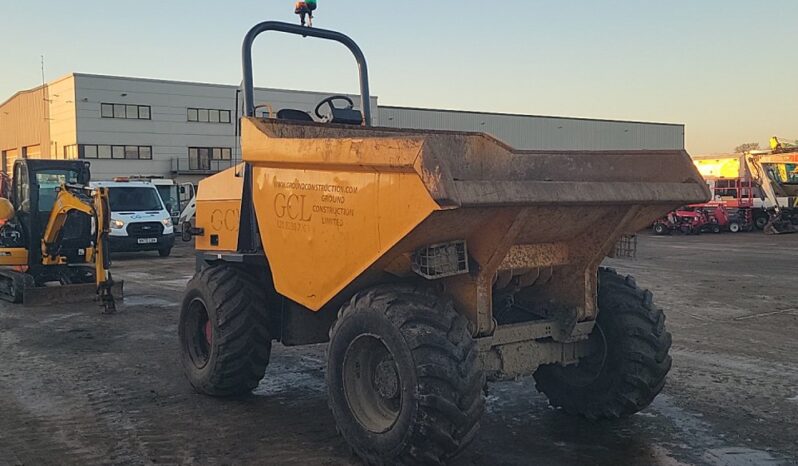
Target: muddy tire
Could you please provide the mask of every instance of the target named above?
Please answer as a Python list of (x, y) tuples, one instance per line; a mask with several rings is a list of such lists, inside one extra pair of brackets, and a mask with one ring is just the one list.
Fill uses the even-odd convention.
[(189, 281), (182, 305), (179, 323), (179, 334), (182, 364), (189, 382), (198, 392), (215, 396), (233, 396), (247, 393), (256, 387), (264, 375), (271, 351), (271, 337), (267, 328), (267, 299), (263, 283), (259, 283), (245, 268), (224, 264), (204, 268)]
[(583, 416), (589, 419), (613, 419), (629, 416), (647, 407), (659, 393), (663, 387), (672, 362), (668, 354), (671, 344), (671, 335), (664, 329), (665, 314), (653, 305), (651, 293), (636, 286), (633, 277), (624, 277), (609, 269), (600, 269), (599, 274), (598, 305), (599, 309), (596, 328), (591, 338), (596, 338), (598, 350), (574, 366), (545, 365), (540, 367), (534, 375), (538, 390), (547, 396), (552, 406), (562, 408), (569, 413)]
[(468, 321), (456, 312), (451, 301), (427, 290), (405, 286), (380, 286), (357, 295), (341, 309), (337, 322), (331, 330), (327, 359), (328, 400), (340, 433), (365, 464), (442, 464), (454, 457), (466, 447), (476, 434), (485, 404), (483, 389), (485, 381), (478, 355), (478, 347), (468, 330)]

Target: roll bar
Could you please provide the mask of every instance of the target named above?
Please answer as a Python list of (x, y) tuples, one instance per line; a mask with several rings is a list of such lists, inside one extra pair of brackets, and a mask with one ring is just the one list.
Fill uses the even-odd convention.
[(254, 91), (252, 57), (252, 47), (255, 39), (263, 32), (274, 31), (297, 35), (314, 37), (338, 42), (346, 46), (354, 55), (358, 65), (361, 97), (365, 126), (372, 126), (371, 107), (367, 64), (363, 52), (353, 40), (344, 34), (330, 30), (311, 28), (283, 22), (273, 21), (268, 21), (255, 25), (245, 36), (242, 48), (244, 111), (245, 116), (255, 117)]

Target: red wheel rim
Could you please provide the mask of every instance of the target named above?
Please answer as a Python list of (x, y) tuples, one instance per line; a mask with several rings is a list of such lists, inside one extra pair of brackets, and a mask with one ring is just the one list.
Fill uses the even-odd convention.
[(210, 347), (212, 341), (212, 329), (210, 321), (209, 320), (205, 322), (204, 329), (204, 333), (206, 341)]

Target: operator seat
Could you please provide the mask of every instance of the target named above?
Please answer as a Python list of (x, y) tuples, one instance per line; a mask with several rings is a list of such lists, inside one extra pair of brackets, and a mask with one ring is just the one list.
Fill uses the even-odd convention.
[(305, 122), (312, 122), (314, 121), (310, 114), (304, 111), (295, 109), (282, 109), (277, 112), (277, 119), (282, 120), (287, 120)]

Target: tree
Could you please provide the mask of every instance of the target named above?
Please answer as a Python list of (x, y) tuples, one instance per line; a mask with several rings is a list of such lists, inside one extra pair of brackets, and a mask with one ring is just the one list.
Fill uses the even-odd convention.
[(759, 143), (753, 142), (749, 142), (751, 143), (744, 143), (738, 146), (734, 149), (735, 153), (743, 153), (751, 151), (760, 149), (760, 147)]

